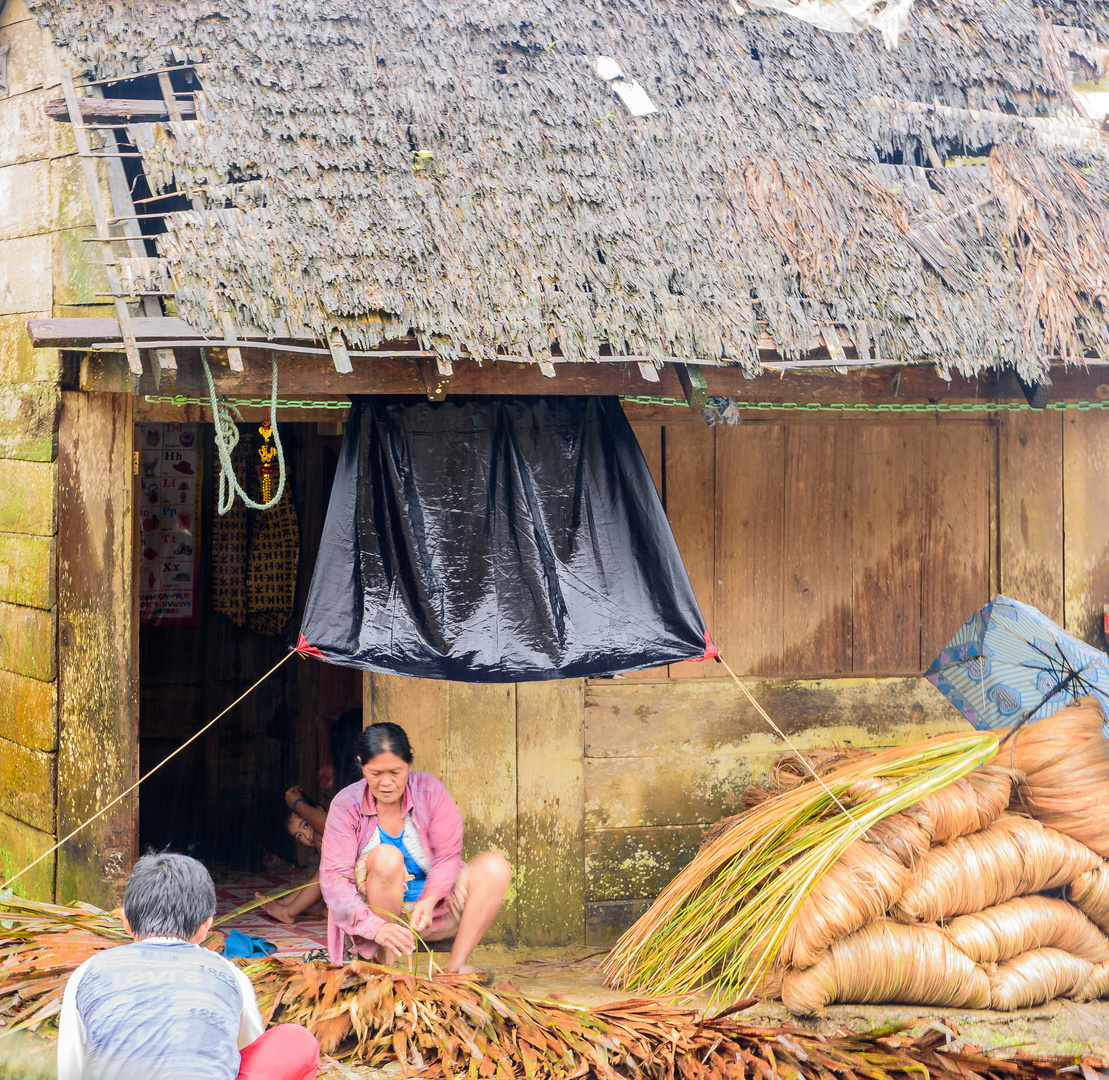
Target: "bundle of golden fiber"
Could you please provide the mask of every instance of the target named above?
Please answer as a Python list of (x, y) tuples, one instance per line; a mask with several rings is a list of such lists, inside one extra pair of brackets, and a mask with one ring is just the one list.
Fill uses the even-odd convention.
[(873, 756), (874, 751), (861, 748), (837, 747), (817, 748), (805, 751), (804, 760), (796, 751), (780, 754), (770, 769), (771, 788), (778, 791), (786, 790), (810, 779), (813, 774), (822, 775), (842, 764), (862, 760)]
[(865, 841), (890, 858), (899, 862), (908, 869), (914, 870), (931, 845), (931, 818), (917, 807), (910, 807), (904, 811), (890, 816), (877, 823), (866, 832)]
[(1100, 863), (1100, 859), (1082, 844), (1031, 819), (1007, 812), (987, 828), (931, 848), (899, 901), (890, 910), (902, 922), (929, 922), (983, 910), (1012, 898), (1063, 886)]
[(1082, 1002), (1097, 1000), (1102, 998), (1109, 997), (1109, 962), (1103, 962), (1099, 964), (1094, 964), (1089, 978), (1084, 986), (1073, 994), (1074, 999)]
[(980, 912), (958, 916), (943, 928), (949, 938), (960, 950), (977, 963), (999, 963), (1033, 949), (1048, 947), (1061, 950), (1094, 964), (1109, 961), (1109, 940), (1089, 918), (1066, 901), (1052, 897), (1033, 895), (1013, 899)]
[[(850, 844), (866, 835), (873, 826), (944, 788), (993, 756), (997, 741), (990, 731), (944, 735), (913, 745), (890, 748), (857, 761), (840, 764), (823, 776), (771, 797), (741, 815), (713, 841), (704, 845), (646, 912), (622, 937), (601, 966), (611, 984), (657, 994), (683, 994), (706, 988), (712, 1001), (730, 1001), (751, 992), (777, 957), (782, 942), (803, 904)], [(852, 807), (847, 792), (857, 784), (880, 778), (880, 788)]]
[(780, 958), (783, 964), (804, 969), (815, 963), (825, 949), (835, 941), (879, 918), (900, 898), (911, 878), (910, 871), (900, 862), (890, 858), (875, 847), (861, 841), (853, 841), (811, 892), (786, 931), (781, 947)]
[[(929, 833), (931, 843), (942, 843), (981, 830), (997, 819), (1010, 803), (1013, 776), (1011, 770), (987, 766), (974, 771), (945, 788), (922, 799), (912, 810)], [(885, 783), (880, 777), (857, 785), (848, 793), (852, 800), (862, 801), (883, 789)]]
[(1039, 1005), (1058, 997), (1069, 997), (1083, 990), (1093, 973), (1093, 964), (1058, 948), (1037, 948), (1017, 956), (1003, 963), (986, 965), (991, 1008), (1006, 1011)]
[(838, 941), (811, 967), (805, 970), (788, 969), (785, 974), (781, 1000), (796, 1015), (811, 1015), (837, 1001), (860, 1004), (893, 1002), (986, 1009), (990, 1003), (990, 990), (986, 972), (958, 950), (936, 926), (910, 926), (882, 919)]
[(1102, 929), (1105, 933), (1109, 933), (1109, 864), (1101, 863), (1092, 869), (1079, 875), (1070, 882), (1064, 890), (1066, 898)]
[(1025, 725), (1005, 743), (1001, 761), (1025, 775), (1017, 786), (1017, 796), (1022, 807), (1036, 819), (1077, 840), (1104, 857), (1109, 858), (1109, 760), (1109, 741), (1102, 732), (1105, 719), (1101, 706), (1095, 698), (1087, 697), (1048, 717)]

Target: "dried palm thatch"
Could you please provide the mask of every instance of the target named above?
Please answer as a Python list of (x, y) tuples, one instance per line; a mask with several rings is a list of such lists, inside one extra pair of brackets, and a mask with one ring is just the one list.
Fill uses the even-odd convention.
[(1064, 886), (1100, 862), (1097, 856), (1078, 842), (1031, 819), (1007, 812), (986, 829), (931, 848), (924, 858), (914, 879), (890, 913), (903, 922), (928, 922), (983, 910), (1015, 897)]
[(900, 862), (892, 859), (867, 843), (855, 841), (850, 844), (811, 892), (784, 936), (780, 954), (781, 963), (798, 968), (806, 968), (814, 964), (831, 943), (881, 917), (900, 897), (911, 880), (910, 871)]
[[(990, 733), (950, 734), (913, 745), (891, 748), (864, 760), (840, 765), (820, 781), (814, 780), (769, 799), (739, 817), (714, 843), (704, 846), (631, 929), (625, 933), (601, 967), (612, 984), (654, 993), (685, 993), (706, 986), (714, 1000), (735, 1000), (756, 985), (777, 955), (787, 931), (805, 900), (848, 846), (872, 826), (953, 782), (994, 755), (996, 744)], [(855, 784), (875, 777), (889, 778), (890, 786), (847, 812), (840, 801)]]
[(834, 943), (816, 964), (804, 971), (788, 970), (784, 976), (782, 1002), (796, 1015), (813, 1015), (833, 1002), (870, 1003), (896, 1002), (985, 1009), (990, 1003), (989, 983), (985, 971), (957, 949), (939, 929), (933, 926), (909, 926), (882, 919)]
[(1109, 934), (1109, 864), (1102, 863), (1089, 870), (1084, 872), (1071, 881), (1065, 888), (1065, 897), (1105, 932)]
[(1070, 997), (1086, 988), (1093, 973), (1093, 964), (1058, 948), (1037, 948), (1019, 955), (1004, 963), (984, 965), (989, 983), (990, 1003), (993, 1008), (1006, 1011), (1039, 1005), (1058, 997)]
[(1024, 775), (1017, 785), (1017, 796), (1022, 807), (1037, 820), (1078, 840), (1104, 857), (1109, 857), (1109, 807), (1104, 796), (1109, 789), (1109, 741), (1103, 733), (1104, 713), (1096, 699), (1088, 697), (1053, 714), (1048, 722), (1026, 724), (1004, 745), (1003, 760)]
[[(5, 891), (0, 897), (3, 931), (0, 937), (0, 1020), (9, 1032), (38, 1027), (53, 1020), (59, 1012), (65, 984), (73, 970), (97, 951), (129, 942), (132, 938), (123, 928), (118, 912), (110, 913), (88, 904), (58, 905), (26, 899)], [(222, 948), (223, 936), (214, 931), (205, 942), (205, 946), (218, 950)]]
[(1109, 938), (1084, 914), (1066, 901), (1052, 897), (1033, 895), (1013, 899), (980, 912), (959, 916), (945, 926), (944, 930), (953, 944), (977, 963), (999, 963), (1034, 949), (1049, 947), (1066, 952), (1094, 964), (1109, 961)]

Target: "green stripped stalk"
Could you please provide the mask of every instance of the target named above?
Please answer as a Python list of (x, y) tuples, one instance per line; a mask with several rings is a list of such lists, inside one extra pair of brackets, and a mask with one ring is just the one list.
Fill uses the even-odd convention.
[[(834, 769), (819, 783), (808, 781), (751, 809), (707, 847), (671, 882), (649, 910), (621, 939), (601, 967), (612, 984), (652, 994), (688, 994), (707, 987), (715, 1004), (746, 996), (759, 983), (778, 954), (784, 936), (807, 897), (848, 846), (883, 819), (944, 788), (993, 757), (997, 749), (996, 735), (977, 732), (942, 736), (917, 744), (893, 748)], [(845, 812), (834, 805), (855, 783), (876, 776), (892, 781), (888, 789)]]

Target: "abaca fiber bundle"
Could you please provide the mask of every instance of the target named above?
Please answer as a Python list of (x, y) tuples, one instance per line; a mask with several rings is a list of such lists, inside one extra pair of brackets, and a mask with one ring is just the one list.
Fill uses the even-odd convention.
[(855, 840), (848, 846), (807, 898), (787, 930), (781, 948), (780, 957), (783, 963), (799, 968), (806, 968), (813, 964), (831, 943), (880, 918), (900, 897), (911, 879), (911, 873), (902, 863), (891, 858), (870, 844)]
[(1079, 875), (1066, 886), (1065, 897), (1095, 923), (1105, 932), (1109, 933), (1109, 865), (1100, 863), (1094, 868)]
[(811, 1015), (837, 1001), (861, 1004), (894, 1002), (984, 1009), (990, 1005), (990, 989), (986, 972), (953, 946), (946, 936), (935, 926), (911, 926), (881, 919), (834, 943), (813, 966), (805, 970), (787, 970), (783, 981), (782, 1001), (796, 1015)]
[(1109, 741), (1102, 732), (1105, 719), (1100, 703), (1094, 698), (1086, 697), (1042, 720), (1024, 725), (1001, 749), (1001, 759), (1024, 775), (1017, 785), (1017, 797), (1022, 807), (1036, 819), (1081, 842), (1101, 856), (1109, 858), (1109, 802), (1105, 799), (1109, 786)]
[(1080, 843), (1033, 820), (1007, 812), (987, 828), (934, 847), (926, 854), (914, 879), (891, 910), (894, 917), (903, 922), (930, 922), (983, 910), (1015, 897), (1063, 886), (1101, 862), (1095, 854)]
[(1058, 948), (1038, 948), (1024, 953), (1004, 963), (986, 965), (991, 1008), (1007, 1011), (1039, 1005), (1058, 997), (1069, 997), (1087, 985), (1093, 972), (1093, 964)]
[(1065, 900), (1039, 895), (1032, 895), (1015, 898), (980, 912), (958, 916), (943, 928), (954, 945), (977, 963), (1001, 963), (1030, 950), (1048, 947), (1066, 952), (1094, 964), (1109, 961), (1109, 940), (1087, 916)]

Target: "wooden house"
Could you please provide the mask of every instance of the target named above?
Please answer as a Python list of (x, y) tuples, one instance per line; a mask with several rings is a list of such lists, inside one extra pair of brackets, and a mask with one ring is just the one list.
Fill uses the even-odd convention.
[[(491, 0), (478, 4), (383, 0), (4, 0), (0, 5), (0, 872), (8, 876), (86, 820), (207, 723), (284, 655), (312, 568), (344, 406), (351, 394), (607, 394), (625, 399), (716, 644), (799, 745), (890, 743), (958, 726), (959, 716), (918, 676), (962, 621), (997, 590), (1028, 601), (1096, 643), (1109, 597), (1109, 139), (1096, 107), (1109, 57), (1109, 4), (1092, 0), (924, 0), (845, 7), (834, 0)], [(498, 925), (502, 938), (536, 944), (605, 943), (644, 906), (781, 748), (714, 663), (687, 663), (626, 678), (508, 686), (465, 685), (362, 674), (297, 658), (152, 777), (20, 880), (38, 896), (111, 902), (142, 842), (187, 847), (212, 860), (248, 860), (272, 840), (282, 790), (296, 780), (313, 789), (335, 719), (352, 706), (409, 728), (420, 765), (446, 779), (467, 817), (467, 844), (500, 848), (515, 866), (514, 894)], [(284, 629), (233, 620), (212, 605), (215, 468), (203, 349), (217, 391), (260, 420), (274, 364), (300, 554)], [(144, 622), (149, 557), (144, 540), (144, 440), (188, 423), (202, 490), (189, 620)]]

